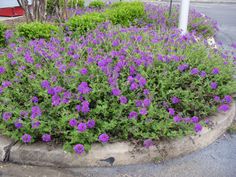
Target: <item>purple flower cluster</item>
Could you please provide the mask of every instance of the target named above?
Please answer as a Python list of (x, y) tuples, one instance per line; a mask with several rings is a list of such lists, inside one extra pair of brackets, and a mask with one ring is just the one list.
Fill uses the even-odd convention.
[(83, 145), (82, 144), (78, 144), (73, 147), (75, 148), (73, 148), (75, 153), (81, 155), (83, 153), (84, 153), (85, 150)]
[(110, 137), (105, 133), (104, 133), (100, 135), (99, 136), (99, 141), (103, 143), (107, 143), (109, 141)]
[(24, 134), (22, 137), (22, 141), (25, 143), (30, 143), (32, 138), (31, 135), (27, 134)]
[(42, 139), (43, 142), (50, 142), (51, 140), (51, 135), (49, 134), (43, 134)]
[(78, 89), (79, 93), (84, 94), (89, 94), (87, 93), (91, 92), (91, 88), (89, 87), (87, 82), (81, 82), (81, 83), (78, 87)]
[(31, 110), (31, 118), (33, 119), (42, 115), (42, 114), (41, 110), (39, 106), (33, 106)]

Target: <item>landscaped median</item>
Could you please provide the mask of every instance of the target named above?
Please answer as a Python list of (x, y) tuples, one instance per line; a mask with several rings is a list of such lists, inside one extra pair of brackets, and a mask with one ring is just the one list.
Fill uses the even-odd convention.
[(15, 143), (8, 138), (1, 136), (0, 139), (0, 161), (8, 161), (21, 164), (28, 164), (40, 166), (74, 167), (108, 166), (115, 165), (123, 165), (143, 163), (169, 159), (195, 151), (207, 146), (213, 142), (224, 133), (227, 128), (229, 127), (236, 115), (236, 106), (234, 101), (229, 110), (224, 113), (218, 113), (210, 118), (211, 122), (208, 127), (204, 127), (201, 132), (193, 136), (188, 136), (178, 139), (166, 141), (160, 141), (156, 143), (156, 146), (153, 146), (148, 149), (141, 146), (136, 146), (128, 142), (109, 143), (104, 145), (98, 144), (94, 144), (89, 152), (89, 153), (77, 157), (73, 154), (65, 152), (62, 147), (58, 146), (47, 145), (42, 143), (37, 143), (29, 145), (23, 145), (20, 143)]
[[(3, 139), (1, 155), (3, 161), (41, 165), (74, 166), (91, 166), (131, 164), (161, 159), (166, 159), (195, 150), (209, 144), (222, 134), (230, 123), (235, 112), (235, 106), (231, 95), (235, 90), (236, 83), (233, 78), (235, 60), (233, 52), (226, 53), (220, 48), (213, 49), (207, 42), (206, 38), (215, 34), (217, 27), (214, 21), (193, 10), (190, 13), (189, 33), (183, 36), (177, 26), (178, 7), (173, 8), (173, 15), (168, 17), (168, 6), (158, 6), (136, 2), (129, 3), (125, 2), (102, 7), (97, 10), (91, 9), (82, 15), (76, 15), (59, 26), (55, 19), (54, 24), (37, 23), (23, 24), (12, 30), (2, 30), (3, 46), (0, 62), (0, 130), (1, 134), (15, 140)], [(212, 117), (215, 113), (220, 116)]]

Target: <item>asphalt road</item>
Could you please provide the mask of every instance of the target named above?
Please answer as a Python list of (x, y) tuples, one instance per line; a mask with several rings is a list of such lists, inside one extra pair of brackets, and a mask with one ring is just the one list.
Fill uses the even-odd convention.
[[(0, 164), (0, 177), (236, 177), (236, 134), (232, 135), (227, 134), (219, 139), (214, 143), (206, 148), (188, 155), (171, 160), (158, 164), (151, 163), (150, 164), (123, 166), (111, 168), (91, 168), (89, 169), (85, 168), (63, 169), (51, 168), (45, 167), (25, 166), (14, 164)], [(222, 41), (225, 45), (229, 45), (234, 42), (236, 42), (236, 4), (205, 4), (192, 4), (191, 6), (196, 8), (207, 15), (217, 20), (220, 26), (220, 30), (216, 37), (217, 41)]]

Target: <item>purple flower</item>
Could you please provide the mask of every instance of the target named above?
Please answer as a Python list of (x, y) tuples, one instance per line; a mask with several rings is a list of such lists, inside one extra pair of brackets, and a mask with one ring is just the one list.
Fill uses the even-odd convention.
[(4, 89), (4, 88), (0, 86), (0, 94), (3, 93)]
[(2, 84), (3, 88), (6, 88), (12, 85), (13, 84), (9, 81), (3, 81)]
[(0, 74), (1, 74), (5, 73), (6, 69), (2, 66), (0, 66)]
[(32, 125), (33, 130), (34, 128), (38, 128), (39, 127), (41, 123), (38, 121), (34, 121), (33, 120)]
[(195, 124), (194, 128), (196, 133), (201, 131), (202, 129), (202, 128), (201, 124), (197, 124), (199, 123)]
[(99, 141), (103, 143), (107, 143), (108, 142), (110, 137), (105, 133), (104, 133), (100, 135), (99, 136)]
[(66, 92), (64, 92), (62, 100), (62, 102), (66, 104), (69, 103), (70, 99), (72, 95), (72, 93), (68, 91)]
[(143, 146), (146, 148), (148, 148), (154, 145), (152, 140), (150, 139), (146, 139), (145, 141), (144, 139)]
[(82, 75), (86, 75), (88, 72), (87, 68), (82, 68), (80, 71), (80, 72)]
[(180, 103), (180, 99), (179, 98), (174, 96), (174, 97), (171, 98), (173, 104), (177, 104)]
[(150, 91), (148, 89), (144, 89), (143, 93), (145, 94), (143, 95), (147, 95), (146, 96), (150, 94)]
[(181, 72), (186, 71), (184, 70), (188, 69), (189, 65), (187, 64), (183, 64), (178, 66), (178, 70)]
[(131, 65), (129, 68), (130, 71), (130, 75), (134, 75), (136, 73), (136, 69), (135, 66)]
[(173, 117), (174, 122), (177, 123), (181, 122), (182, 118), (181, 120), (181, 117), (180, 117), (177, 115)]
[(140, 100), (136, 100), (136, 107), (142, 107), (142, 101)]
[(229, 105), (232, 101), (232, 97), (230, 95), (226, 95), (224, 98), (224, 102), (228, 103)]
[(10, 120), (9, 119), (12, 117), (12, 113), (10, 112), (4, 112), (2, 116), (4, 121)]
[(22, 128), (23, 126), (23, 124), (18, 120), (15, 122), (14, 123), (15, 127), (18, 129)]
[(46, 80), (43, 80), (41, 83), (41, 87), (45, 89), (51, 88), (50, 87), (50, 82)]
[(184, 118), (183, 117), (183, 121), (186, 123), (190, 123), (191, 121), (192, 120), (188, 117)]
[(191, 119), (192, 122), (194, 123), (198, 123), (199, 122), (199, 118), (197, 116), (193, 116)]
[(175, 114), (175, 110), (173, 108), (169, 108), (168, 111), (171, 116), (174, 116)]
[(81, 105), (76, 105), (76, 109), (79, 113), (81, 110)]
[(206, 76), (206, 72), (205, 71), (201, 71), (200, 76), (203, 78), (207, 77)]
[(78, 126), (78, 130), (79, 132), (83, 132), (86, 131), (87, 127), (86, 123), (79, 123)]
[(220, 97), (218, 96), (214, 96), (214, 101), (216, 102), (220, 102)]
[(89, 87), (87, 82), (81, 82), (81, 83), (78, 87), (78, 91), (82, 94), (88, 94), (91, 90), (91, 88)]
[(34, 96), (35, 97), (32, 97), (31, 101), (34, 103), (38, 103), (38, 97)]
[(215, 74), (219, 74), (219, 69), (217, 68), (213, 68), (212, 70), (212, 74), (217, 75)]
[(146, 98), (146, 99), (143, 100), (143, 104), (145, 107), (149, 107), (151, 103), (151, 100)]
[(128, 100), (127, 99), (125, 96), (121, 96), (120, 99), (120, 103), (122, 104), (126, 104)]
[(132, 90), (137, 90), (138, 88), (138, 84), (135, 82), (131, 84), (130, 89), (130, 90), (134, 91)]
[(51, 135), (49, 134), (43, 134), (42, 139), (43, 142), (50, 142), (51, 140)]
[(81, 111), (85, 114), (89, 112), (90, 110), (89, 106), (89, 102), (86, 100), (81, 103), (82, 104), (81, 109)]
[(216, 82), (212, 82), (211, 81), (210, 86), (213, 90), (217, 89), (218, 85)]
[(5, 35), (4, 35), (6, 40), (9, 40), (13, 35), (14, 34), (12, 30), (7, 30), (5, 31)]
[(112, 94), (115, 96), (119, 96), (121, 93), (122, 92), (118, 89), (114, 88), (113, 90), (112, 88)]
[(31, 142), (31, 138), (33, 138), (28, 134), (24, 134), (22, 137), (22, 141), (25, 143), (27, 143)]
[(199, 72), (198, 68), (193, 68), (190, 73), (192, 75), (197, 75)]
[(37, 117), (42, 115), (42, 114), (41, 110), (39, 106), (33, 106), (31, 110), (32, 114), (31, 115), (32, 120), (33, 119)]
[(50, 95), (54, 95), (55, 93), (53, 88), (48, 88), (47, 94), (48, 93)]
[(65, 73), (67, 69), (67, 66), (63, 64), (62, 63), (59, 67), (59, 72), (61, 73)]
[(34, 63), (34, 60), (31, 56), (29, 52), (26, 52), (24, 57), (26, 62), (32, 64)]
[(56, 95), (53, 95), (52, 98), (52, 106), (56, 106), (60, 105), (61, 101), (61, 100), (60, 96)]
[(129, 83), (132, 83), (134, 80), (135, 79), (131, 76), (127, 76), (129, 77), (127, 79)]
[(96, 123), (95, 124), (95, 120), (91, 119), (92, 120), (88, 120), (87, 125), (88, 128), (94, 128)]
[(142, 115), (146, 115), (148, 113), (146, 108), (141, 108), (143, 109), (140, 109), (139, 113)]
[(77, 120), (74, 118), (69, 120), (69, 124), (72, 128), (73, 127), (77, 126)]
[(81, 155), (83, 153), (84, 153), (85, 150), (83, 145), (82, 144), (78, 144), (76, 145), (75, 145), (73, 149), (74, 149), (75, 153)]
[(57, 94), (63, 92), (65, 89), (59, 86), (57, 86), (53, 88), (54, 92), (54, 94)]
[(218, 111), (224, 111), (225, 112), (229, 110), (230, 106), (226, 104), (222, 104), (224, 105), (220, 105), (218, 108)]
[(145, 78), (141, 77), (140, 76), (139, 83), (140, 87), (144, 87), (145, 86), (147, 82)]
[(130, 112), (128, 117), (129, 119), (136, 118), (137, 118), (138, 115), (137, 112), (133, 111), (131, 112)]
[(117, 47), (119, 45), (119, 41), (118, 40), (114, 40), (112, 43), (113, 48), (114, 47)]

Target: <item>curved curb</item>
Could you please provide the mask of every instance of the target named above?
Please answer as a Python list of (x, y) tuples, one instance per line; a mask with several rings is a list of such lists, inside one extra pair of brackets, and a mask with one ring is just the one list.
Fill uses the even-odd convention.
[[(214, 125), (210, 128), (204, 127), (200, 133), (196, 135), (192, 136), (187, 136), (183, 138), (174, 140), (164, 141), (159, 142), (157, 146), (150, 147), (149, 149), (142, 147), (136, 147), (132, 144), (127, 142), (121, 142), (102, 145), (100, 144), (94, 144), (91, 149), (88, 153), (81, 156), (77, 156), (74, 154), (64, 152), (61, 147), (53, 147), (45, 144), (39, 143), (28, 145), (23, 145), (19, 143), (12, 146), (11, 149), (8, 149), (10, 155), (8, 160), (15, 163), (26, 164), (41, 166), (71, 167), (81, 167), (104, 166), (108, 166), (113, 165), (113, 159), (114, 161), (114, 165), (124, 165), (151, 162), (155, 160), (165, 159), (169, 159), (195, 151), (207, 146), (216, 140), (220, 136), (222, 135), (232, 122), (236, 113), (236, 105), (234, 101), (231, 106), (230, 110), (225, 113), (218, 113), (214, 116), (210, 117)], [(0, 155), (3, 156), (3, 153), (1, 153), (1, 149), (7, 150), (5, 149), (13, 142), (4, 137), (0, 136)], [(100, 161), (104, 159), (109, 159), (105, 161)], [(4, 141), (6, 146), (4, 148)], [(1, 158), (0, 161), (4, 161)]]

